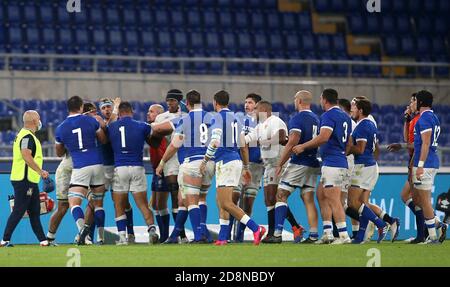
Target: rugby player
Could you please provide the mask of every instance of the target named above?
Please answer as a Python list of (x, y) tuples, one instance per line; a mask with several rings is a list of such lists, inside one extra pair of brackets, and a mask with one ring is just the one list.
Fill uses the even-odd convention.
[[(305, 205), (309, 227), (309, 237), (302, 242), (307, 243), (315, 243), (318, 239), (318, 214), (314, 199), (314, 191), (320, 170), (320, 165), (317, 156), (317, 148), (308, 150), (299, 155), (292, 154), (292, 149), (295, 145), (304, 143), (312, 139), (318, 135), (318, 128), (320, 125), (319, 117), (311, 111), (312, 95), (310, 91), (301, 90), (295, 94), (295, 106), (298, 112), (289, 122), (289, 138), (285, 148), (282, 153), (276, 166), (275, 177), (280, 178), (280, 182), (276, 196), (275, 213), (275, 226), (274, 241), (281, 243), (283, 237), (281, 237), (285, 219), (287, 215), (287, 200), (290, 195), (297, 188), (301, 189), (301, 197)], [(290, 157), (290, 161), (284, 171), (282, 171), (283, 167)]]
[(79, 232), (79, 236), (77, 244), (85, 244), (86, 237), (90, 232), (90, 225), (85, 223), (83, 211), (80, 206), (83, 200), (86, 196), (89, 188), (92, 190), (95, 209), (94, 216), (94, 221), (97, 226), (104, 226), (105, 215), (103, 209), (103, 198), (105, 189), (104, 184), (104, 171), (100, 154), (98, 152), (97, 140), (101, 143), (107, 143), (107, 138), (101, 126), (105, 124), (100, 119), (81, 114), (83, 109), (83, 100), (77, 96), (73, 96), (68, 100), (67, 105), (69, 112), (69, 116), (57, 128), (55, 134), (56, 142), (55, 146), (57, 156), (62, 157), (67, 149), (72, 156), (73, 164), (68, 196), (69, 206)]
[[(251, 180), (251, 176), (248, 164), (249, 160), (248, 149), (244, 143), (240, 133), (242, 129), (242, 124), (238, 122), (235, 114), (228, 109), (229, 100), (229, 96), (228, 92), (222, 90), (215, 93), (213, 103), (215, 110), (218, 114), (213, 118), (211, 140), (200, 166), (201, 173), (205, 176), (208, 163), (214, 156), (216, 172), (217, 201), (220, 212), (220, 230), (218, 239), (214, 245), (226, 245), (229, 225), (229, 214), (251, 229), (254, 235), (254, 244), (258, 246), (266, 230), (264, 227), (257, 224), (240, 208), (233, 203), (232, 198), (233, 189), (238, 187), (242, 172), (245, 184)], [(238, 150), (238, 145), (242, 147), (242, 162)]]
[(154, 223), (153, 214), (148, 206), (147, 195), (147, 181), (143, 164), (143, 149), (145, 141), (150, 143), (151, 127), (146, 123), (133, 120), (133, 110), (130, 102), (121, 102), (118, 109), (119, 115), (119, 120), (115, 121), (108, 126), (108, 134), (114, 154), (114, 165), (113, 196), (116, 214), (115, 219), (119, 234), (119, 241), (115, 244), (120, 245), (127, 245), (128, 243), (126, 236), (127, 218), (125, 211), (128, 202), (128, 193), (131, 192), (136, 204), (140, 210), (144, 218), (148, 228), (149, 238), (149, 243), (154, 244), (159, 240)]
[[(325, 112), (321, 117), (320, 135), (305, 143), (297, 145), (293, 148), (293, 152), (299, 155), (306, 150), (316, 148), (320, 146), (320, 152), (323, 163), (321, 173), (322, 173), (321, 182), (323, 185), (323, 190), (319, 188), (317, 194), (323, 222), (323, 227), (324, 233), (321, 241), (315, 243), (319, 243), (346, 244), (351, 243), (347, 230), (345, 219), (345, 213), (341, 201), (341, 190), (344, 177), (347, 172), (348, 166), (346, 155), (347, 146), (350, 146), (349, 140), (351, 129), (351, 120), (349, 116), (338, 107), (338, 94), (336, 90), (332, 89), (325, 89), (322, 93), (320, 100), (321, 105)], [(335, 219), (339, 234), (339, 238), (335, 240), (332, 231), (332, 215)]]

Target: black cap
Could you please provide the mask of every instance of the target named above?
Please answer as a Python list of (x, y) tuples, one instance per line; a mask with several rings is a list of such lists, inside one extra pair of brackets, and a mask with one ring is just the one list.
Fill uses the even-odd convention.
[(166, 101), (170, 99), (174, 99), (178, 101), (179, 103), (183, 98), (183, 94), (180, 90), (176, 89), (172, 89), (168, 91), (166, 97)]

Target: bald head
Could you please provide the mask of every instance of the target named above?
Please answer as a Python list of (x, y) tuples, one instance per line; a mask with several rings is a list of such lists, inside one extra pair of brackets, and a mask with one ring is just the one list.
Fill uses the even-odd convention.
[(309, 109), (313, 99), (312, 94), (310, 91), (304, 90), (299, 90), (295, 95), (295, 103), (297, 110)]
[(160, 114), (164, 112), (164, 107), (162, 105), (158, 104), (154, 104), (149, 107), (149, 111), (152, 110), (153, 110), (157, 113)]
[(38, 128), (40, 120), (40, 117), (37, 111), (33, 110), (28, 110), (24, 112), (23, 117), (24, 127), (36, 131)]
[(158, 115), (164, 112), (164, 107), (158, 104), (154, 104), (150, 106), (147, 115), (147, 122), (152, 123), (154, 122), (157, 116)]

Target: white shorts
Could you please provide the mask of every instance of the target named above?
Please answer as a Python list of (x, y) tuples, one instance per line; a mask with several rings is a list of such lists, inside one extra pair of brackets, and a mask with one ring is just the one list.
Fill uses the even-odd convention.
[(216, 162), (216, 188), (223, 187), (237, 187), (240, 181), (242, 169), (242, 160), (234, 160), (224, 164), (223, 161)]
[(368, 166), (367, 167), (362, 164), (356, 164), (354, 167), (351, 179), (351, 186), (353, 187), (357, 187), (365, 190), (372, 191), (373, 191), (377, 182), (379, 176), (379, 172), (378, 165)]
[(242, 180), (242, 176), (238, 187), (234, 189), (234, 192), (241, 193), (242, 189), (247, 197), (256, 197), (259, 190), (261, 186), (261, 180), (263, 176), (264, 168), (263, 164), (261, 163), (254, 163), (250, 162), (249, 165), (249, 169), (251, 173), (252, 177), (251, 182), (247, 185), (243, 185)]
[(302, 193), (313, 192), (317, 184), (317, 180), (320, 173), (320, 168), (316, 168), (312, 167), (289, 163), (282, 174), (280, 181), (279, 188), (287, 191), (290, 193), (294, 192), (297, 187), (300, 188)]
[(421, 190), (432, 190), (433, 185), (434, 183), (434, 179), (437, 173), (437, 169), (431, 168), (424, 168), (424, 172), (420, 181), (416, 179), (416, 175), (417, 167), (413, 167), (413, 172), (412, 176), (413, 178), (414, 188)]
[(348, 171), (348, 169), (346, 168), (331, 167), (327, 166), (322, 166), (321, 171), (321, 184), (322, 182), (324, 188), (333, 187), (338, 187), (342, 189), (344, 178)]
[(113, 182), (114, 170), (114, 166), (104, 166), (105, 172), (105, 191), (109, 191), (112, 187)]
[(56, 196), (57, 200), (67, 201), (68, 199), (68, 192), (70, 184), (73, 167), (72, 157), (64, 157), (58, 166), (55, 173), (56, 187)]
[(99, 186), (104, 185), (105, 181), (104, 176), (104, 167), (100, 164), (96, 164), (98, 165), (93, 165), (85, 167), (78, 169), (73, 169), (70, 182), (70, 185), (76, 185), (83, 186), (87, 188), (94, 186)]
[(280, 178), (278, 178), (275, 176), (276, 168), (276, 164), (271, 164), (273, 163), (269, 164), (264, 164), (264, 170), (263, 183), (264, 187), (268, 186), (269, 185), (278, 185), (280, 180)]
[(147, 179), (145, 173), (145, 168), (141, 166), (121, 166), (115, 168), (114, 171), (113, 189), (114, 193), (142, 192), (147, 192)]
[(179, 173), (180, 163), (179, 163), (177, 154), (176, 154), (170, 158), (165, 164), (163, 168), (163, 172), (165, 177), (173, 175), (178, 175)]
[[(193, 177), (202, 177), (202, 186), (210, 186), (214, 175), (215, 169), (215, 165), (214, 161), (209, 161), (206, 166), (206, 172), (204, 176), (200, 173), (200, 166), (202, 162), (200, 159), (195, 161), (186, 161), (179, 167), (183, 166), (178, 175), (178, 178), (183, 177), (186, 175)], [(187, 194), (198, 194), (197, 192), (193, 192), (187, 187), (183, 185), (182, 192), (182, 198), (184, 199)], [(184, 178), (181, 178), (181, 184), (178, 180), (180, 186), (184, 184)], [(207, 189), (205, 192), (199, 192), (204, 194), (207, 193)]]

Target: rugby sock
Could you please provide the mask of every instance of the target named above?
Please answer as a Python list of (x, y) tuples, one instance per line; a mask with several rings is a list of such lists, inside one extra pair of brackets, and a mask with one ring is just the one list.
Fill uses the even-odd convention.
[(346, 215), (353, 219), (357, 221), (359, 221), (360, 217), (358, 213), (358, 211), (353, 208), (349, 207), (348, 206), (345, 210)]
[(251, 229), (253, 233), (258, 231), (259, 227), (259, 225), (254, 222), (248, 215), (244, 214), (240, 221), (241, 223), (246, 225), (249, 229)]
[(316, 228), (310, 228), (309, 235), (310, 238), (314, 240), (318, 240), (319, 235), (318, 234), (318, 229)]
[(94, 224), (93, 224), (90, 226), (90, 230), (89, 237), (92, 242), (94, 240), (95, 228), (95, 221)]
[(275, 228), (275, 213), (274, 206), (269, 206), (267, 207), (268, 221), (268, 231), (267, 236), (273, 236)]
[[(164, 230), (164, 228), (162, 224), (162, 220), (160, 215), (160, 211), (159, 210), (155, 210), (155, 216), (158, 227), (159, 228), (160, 234), (162, 234)], [(164, 242), (162, 238), (162, 237), (161, 235), (160, 242)]]
[(194, 234), (194, 241), (199, 241), (201, 240), (201, 236), (200, 217), (200, 210), (198, 205), (190, 205), (188, 208), (189, 217), (191, 222), (192, 227)]
[(169, 209), (165, 208), (167, 209), (160, 210), (159, 212), (162, 228), (160, 227), (160, 230), (161, 242), (163, 242), (167, 239), (169, 235), (169, 231), (170, 217)]
[(390, 215), (388, 214), (384, 211), (383, 210), (380, 216), (380, 218), (384, 219), (382, 220), (390, 224), (393, 224), (394, 221), (392, 217), (388, 216)]
[(339, 237), (342, 238), (347, 238), (348, 236), (346, 224), (345, 220), (344, 222), (337, 222), (336, 225), (338, 229)]
[(212, 239), (206, 224), (207, 220), (207, 206), (206, 202), (202, 201), (199, 201), (200, 215), (200, 223), (202, 231), (202, 235), (209, 241), (212, 240)]
[(323, 221), (323, 232), (328, 235), (332, 234), (332, 222), (330, 221)]
[(286, 218), (289, 209), (286, 202), (277, 202), (275, 205), (275, 236), (281, 236), (283, 230), (285, 218)]
[(434, 217), (430, 219), (426, 219), (425, 222), (429, 235), (430, 239), (433, 240), (437, 240), (437, 237), (435, 225), (435, 219)]
[(417, 234), (417, 239), (421, 241), (423, 241), (425, 238), (425, 220), (423, 212), (423, 210), (418, 206), (415, 207), (416, 212), (416, 216)]
[(133, 216), (133, 210), (130, 206), (130, 208), (125, 210), (125, 213), (127, 217), (127, 233), (130, 234), (134, 235), (134, 231)]
[(357, 234), (358, 230), (359, 231), (360, 226), (359, 224), (357, 225), (352, 225), (352, 237), (355, 238), (356, 238)]
[(56, 234), (52, 232), (48, 231), (47, 236), (46, 236), (48, 240), (55, 240)]
[(232, 232), (235, 219), (230, 213), (229, 218), (229, 224), (227, 236), (227, 240), (231, 240), (231, 234)]
[(339, 233), (338, 228), (336, 225), (336, 223), (334, 219), (334, 217), (332, 217), (332, 233), (334, 237), (339, 237)]
[(126, 214), (124, 214), (120, 216), (115, 218), (115, 220), (119, 235), (121, 238), (125, 238), (126, 234), (126, 230), (127, 220)]
[(82, 209), (79, 205), (76, 205), (71, 208), (71, 213), (74, 219), (76, 224), (79, 231), (83, 228), (85, 222), (84, 221), (84, 213)]
[(184, 225), (187, 219), (188, 215), (187, 209), (184, 207), (179, 207), (178, 210), (178, 212), (175, 223), (175, 227), (171, 235), (170, 236), (171, 239), (176, 239), (181, 233), (181, 231), (184, 231)]
[(227, 240), (227, 238), (229, 231), (229, 220), (221, 219), (219, 219), (220, 225), (220, 229), (218, 237), (218, 240), (221, 241)]
[[(179, 236), (182, 238), (186, 238), (186, 235), (184, 225), (187, 219), (188, 214), (186, 208), (184, 208), (184, 210), (186, 213), (185, 215), (184, 213), (182, 219), (184, 219), (183, 225), (181, 226), (178, 227), (181, 228), (178, 232), (179, 232)], [(180, 208), (181, 207), (172, 209), (172, 215), (174, 219), (175, 222), (177, 217), (178, 212), (179, 214)]]
[[(296, 220), (295, 217), (291, 211), (289, 207), (287, 207), (287, 213), (286, 218), (291, 225), (292, 227), (296, 227), (299, 228), (300, 226)], [(275, 219), (275, 224), (277, 224), (277, 222)], [(276, 204), (275, 207), (276, 209)], [(275, 212), (276, 214), (276, 211)]]
[(416, 214), (416, 212), (415, 205), (412, 198), (409, 198), (405, 203), (405, 205), (409, 207), (410, 209), (414, 214), (415, 216)]
[(240, 222), (238, 226), (237, 235), (236, 241), (241, 242), (243, 242), (244, 238), (245, 231), (246, 227), (246, 225)]
[(386, 225), (386, 223), (376, 216), (374, 212), (364, 204), (363, 203), (359, 209), (359, 214), (365, 217), (369, 220), (373, 222), (377, 227), (378, 228), (384, 228)]
[(99, 242), (100, 241), (104, 241), (104, 234), (105, 216), (105, 212), (103, 208), (102, 207), (99, 207), (95, 208), (94, 216), (94, 220), (96, 227), (97, 225), (98, 230), (97, 234)]
[(179, 211), (179, 208), (173, 208), (172, 211), (172, 216), (175, 223), (177, 216), (177, 215)]
[(366, 231), (369, 221), (367, 218), (368, 217), (360, 216), (360, 221), (359, 219), (360, 224), (359, 225), (359, 229), (357, 233), (355, 238), (354, 239), (359, 242), (362, 242), (364, 239)]

